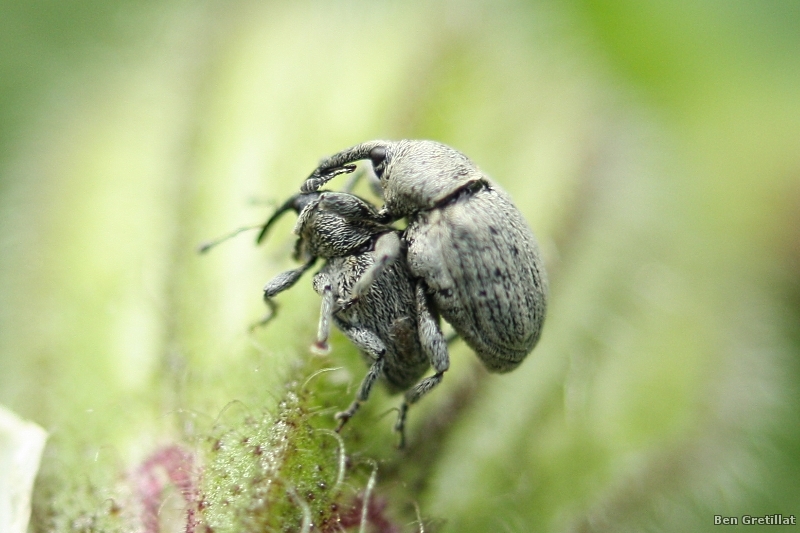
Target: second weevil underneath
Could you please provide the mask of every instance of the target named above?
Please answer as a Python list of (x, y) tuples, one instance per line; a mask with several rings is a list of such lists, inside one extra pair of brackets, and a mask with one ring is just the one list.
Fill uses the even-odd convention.
[[(376, 221), (377, 213), (371, 205), (353, 194), (327, 191), (294, 195), (264, 225), (258, 241), (262, 240), (275, 220), (288, 210), (297, 211), (295, 259), (303, 263), (299, 268), (279, 274), (264, 287), (264, 298), (271, 310), (264, 323), (276, 312), (273, 297), (294, 285), (305, 271), (311, 268), (319, 257), (326, 261), (313, 280), (314, 289), (322, 298), (316, 349), (325, 352), (331, 323), (335, 324), (360, 351), (371, 366), (354, 400), (348, 409), (335, 415), (340, 420), (337, 432), (354, 415), (362, 402), (366, 401), (377, 378), (382, 376), (392, 392), (406, 391), (395, 427), (400, 436), (400, 447), (405, 443), (404, 429), (407, 409), (438, 384), (449, 365), (447, 347), (436, 317), (432, 314), (422, 287), (413, 280), (403, 256), (397, 253), (400, 245), (399, 232), (392, 227)], [(435, 375), (419, 380), (429, 366), (433, 366)]]

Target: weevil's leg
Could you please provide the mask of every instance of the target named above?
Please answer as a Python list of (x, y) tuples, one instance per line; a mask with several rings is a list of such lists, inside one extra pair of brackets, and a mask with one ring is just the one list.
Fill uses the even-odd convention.
[(388, 145), (389, 141), (376, 140), (367, 142), (353, 146), (323, 160), (310, 176), (306, 180), (301, 187), (301, 192), (306, 193), (315, 191), (336, 175), (343, 172), (339, 169), (346, 169), (349, 165), (355, 161), (370, 158), (370, 153), (373, 149)]
[(436, 373), (432, 376), (425, 378), (406, 393), (398, 417), (395, 428), (400, 437), (399, 447), (403, 447), (405, 443), (405, 424), (407, 412), (410, 405), (418, 401), (441, 382), (444, 374), (449, 368), (449, 356), (446, 342), (439, 326), (438, 321), (430, 309), (425, 291), (424, 281), (419, 280), (416, 287), (416, 300), (418, 320), (418, 330), (422, 347)]
[(311, 175), (301, 187), (301, 193), (304, 194), (317, 191), (320, 187), (338, 175), (345, 173), (353, 173), (356, 169), (356, 164), (349, 163), (336, 168), (332, 168), (325, 171), (319, 172), (315, 171), (315, 173)]
[(317, 258), (313, 257), (303, 265), (295, 269), (284, 272), (278, 275), (265, 285), (264, 289), (264, 298), (271, 298), (293, 286), (305, 272), (313, 266)]
[(265, 285), (264, 290), (264, 300), (270, 311), (258, 322), (251, 326), (251, 331), (257, 327), (266, 325), (275, 315), (277, 311), (277, 304), (273, 301), (273, 297), (291, 287), (298, 281), (302, 274), (312, 267), (316, 261), (316, 256), (302, 266), (279, 274)]
[(371, 357), (374, 361), (361, 384), (355, 400), (351, 404), (347, 410), (336, 414), (334, 417), (340, 421), (335, 431), (339, 432), (346, 423), (357, 411), (362, 403), (367, 400), (375, 382), (383, 370), (385, 359), (385, 346), (381, 340), (371, 331), (359, 328), (349, 328), (343, 331), (348, 338), (361, 350)]
[(395, 430), (399, 436), (398, 448), (404, 448), (405, 444), (405, 425), (407, 413), (410, 406), (418, 401), (435, 387), (442, 381), (444, 371), (440, 371), (433, 375), (424, 379), (407, 392), (401, 405), (395, 426)]
[(268, 309), (267, 313), (260, 319), (256, 322), (252, 324), (249, 329), (251, 333), (258, 328), (266, 326), (274, 317), (277, 313), (279, 305), (275, 301), (270, 298), (265, 297), (264, 301)]
[(409, 404), (407, 400), (404, 400), (400, 407), (398, 416), (397, 420), (395, 424), (395, 430), (398, 434), (399, 438), (397, 447), (400, 449), (404, 449), (406, 444), (405, 431), (405, 425)]
[(367, 400), (375, 381), (382, 371), (385, 359), (381, 358), (374, 362), (363, 380), (356, 398), (346, 410), (338, 413), (334, 416), (339, 422), (335, 430), (339, 433), (349, 419), (353, 417), (360, 407), (361, 404)]
[(335, 301), (333, 293), (332, 279), (324, 269), (316, 274), (313, 280), (313, 288), (322, 298), (321, 309), (316, 342), (312, 346), (311, 350), (323, 356), (331, 351), (328, 344), (328, 340), (330, 333)]
[(393, 230), (382, 235), (376, 242), (373, 254), (375, 258), (375, 262), (367, 269), (353, 286), (348, 299), (338, 302), (339, 309), (346, 309), (353, 305), (357, 300), (367, 294), (377, 277), (387, 268), (394, 263), (401, 252), (400, 240), (398, 234)]
[(440, 327), (438, 317), (432, 313), (428, 300), (423, 280), (418, 280), (416, 287), (416, 304), (417, 310), (418, 330), (421, 344), (425, 353), (428, 357), (433, 368), (438, 374), (441, 374), (449, 369), (449, 356), (446, 342)]

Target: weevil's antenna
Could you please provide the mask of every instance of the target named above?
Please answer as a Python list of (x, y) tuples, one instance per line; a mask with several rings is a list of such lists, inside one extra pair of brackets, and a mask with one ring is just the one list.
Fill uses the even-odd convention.
[(295, 211), (298, 215), (309, 205), (317, 201), (322, 193), (313, 191), (312, 193), (300, 193), (292, 196), (282, 205), (275, 212), (266, 222), (263, 226), (261, 231), (256, 240), (258, 245), (265, 237), (270, 228), (276, 220), (286, 212), (291, 210)]
[(263, 224), (241, 227), (232, 232), (214, 240), (205, 242), (198, 246), (198, 253), (205, 253), (217, 245), (243, 232), (260, 228), (261, 231), (256, 239), (256, 243), (260, 244), (265, 237), (272, 225), (286, 212), (292, 210), (299, 214), (306, 205), (319, 197), (320, 193), (295, 194), (291, 197), (273, 213), (267, 221)]
[(201, 243), (197, 248), (197, 252), (202, 254), (208, 252), (212, 248), (246, 231), (262, 228), (262, 223), (257, 225), (247, 226), (241, 227), (230, 233), (213, 240)]
[(282, 205), (272, 215), (261, 227), (261, 231), (256, 239), (256, 243), (260, 244), (268, 232), (270, 227), (286, 212), (290, 210), (298, 211), (296, 204), (300, 195), (293, 195)]

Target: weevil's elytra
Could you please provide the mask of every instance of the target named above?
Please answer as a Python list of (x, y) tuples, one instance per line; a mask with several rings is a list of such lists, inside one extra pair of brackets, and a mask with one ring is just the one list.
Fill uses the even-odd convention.
[[(401, 447), (404, 441), (405, 416), (409, 405), (416, 402), (442, 380), (443, 373), (449, 368), (449, 360), (445, 341), (438, 323), (429, 309), (427, 298), (419, 282), (413, 279), (401, 248), (399, 231), (378, 221), (377, 212), (370, 204), (352, 194), (331, 192), (314, 192), (291, 197), (267, 222), (257, 240), (263, 239), (268, 229), (282, 213), (292, 209), (299, 214), (294, 232), (298, 235), (295, 251), (296, 259), (304, 263), (301, 267), (278, 275), (264, 288), (265, 300), (272, 312), (265, 321), (271, 319), (275, 310), (273, 297), (294, 285), (319, 257), (326, 261), (313, 280), (313, 288), (323, 297), (316, 346), (320, 351), (326, 348), (331, 323), (335, 324), (361, 352), (370, 366), (354, 401), (347, 410), (337, 414), (340, 429), (368, 397), (375, 380), (381, 375), (393, 392), (406, 391), (395, 428), (399, 432)], [(419, 381), (430, 365), (434, 368), (435, 374)]]
[[(538, 341), (545, 309), (538, 251), (526, 224), (517, 210), (509, 210), (506, 195), (488, 186), (458, 201), (436, 209), (435, 223), (422, 213), (410, 218), (406, 233), (409, 267), (413, 274), (424, 279), (442, 315), (477, 353), (489, 370), (499, 372), (512, 371), (525, 357)], [(489, 225), (475, 224), (480, 220), (502, 220), (503, 233), (501, 239), (489, 229)]]
[(539, 340), (546, 312), (547, 280), (537, 243), (527, 223), (507, 195), (463, 154), (445, 145), (432, 141), (404, 140), (400, 141), (370, 141), (349, 148), (324, 160), (300, 188), (306, 192), (315, 190), (358, 160), (369, 159), (381, 183), (385, 204), (376, 218), (384, 223), (406, 217), (408, 224), (403, 234), (409, 271), (421, 281), (423, 290), (439, 312), (476, 353), (491, 372), (508, 372), (517, 367)]

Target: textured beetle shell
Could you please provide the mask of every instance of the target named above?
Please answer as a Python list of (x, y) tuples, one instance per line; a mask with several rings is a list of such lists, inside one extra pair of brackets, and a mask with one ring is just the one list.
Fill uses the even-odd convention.
[(421, 140), (415, 141), (404, 140), (388, 144), (385, 170), (381, 181), (386, 207), (394, 214), (400, 216), (408, 216), (421, 210), (434, 209), (452, 194), (474, 182), (485, 178), (465, 155), (441, 143)]
[(475, 164), (462, 153), (441, 143), (425, 140), (378, 141), (366, 142), (344, 150), (324, 160), (305, 182), (302, 191), (314, 190), (337, 174), (348, 164), (360, 159), (370, 159), (381, 184), (385, 205), (379, 214), (380, 220), (394, 220), (405, 217), (409, 223), (403, 237), (407, 247), (407, 261), (411, 273), (425, 282), (429, 295), (441, 315), (474, 350), (488, 369), (494, 372), (508, 372), (517, 367), (539, 340), (546, 312), (547, 280), (535, 238), (521, 214), (506, 194), (481, 172)]
[[(345, 333), (354, 328), (366, 329), (376, 334), (385, 345), (383, 376), (391, 391), (398, 392), (406, 390), (418, 382), (430, 365), (421, 345), (418, 332), (414, 288), (410, 280), (410, 274), (401, 256), (382, 272), (370, 289), (368, 293), (347, 309), (334, 313), (333, 318), (335, 325)], [(354, 284), (375, 261), (371, 252), (328, 259), (321, 271), (332, 280), (332, 291), (336, 300), (347, 298), (350, 294)], [(316, 278), (314, 288), (322, 295)], [(371, 364), (373, 360), (362, 352), (366, 361)]]
[(348, 255), (372, 242), (376, 236), (392, 229), (388, 226), (375, 222), (376, 213), (372, 206), (356, 196), (348, 194), (327, 191), (306, 196), (317, 196), (314, 200), (308, 202), (299, 214), (294, 231), (300, 237), (296, 253), (299, 259), (312, 256), (327, 258)]
[(546, 311), (546, 281), (537, 245), (527, 224), (505, 193), (493, 186), (487, 186), (470, 195), (465, 195), (450, 204), (411, 216), (406, 232), (407, 256), (411, 272), (425, 280), (438, 310), (476, 353), (490, 371), (505, 372), (513, 370), (533, 348), (539, 339)]
[[(351, 194), (327, 191), (304, 196), (312, 198), (300, 212), (294, 231), (298, 236), (298, 256), (317, 256), (327, 260), (319, 273), (330, 279), (334, 301), (345, 300), (350, 297), (355, 284), (376, 261), (374, 243), (382, 235), (397, 230), (375, 221), (376, 212), (370, 204)], [(332, 313), (333, 322), (345, 335), (356, 330), (366, 330), (378, 337), (385, 347), (383, 375), (392, 392), (403, 391), (413, 386), (431, 365), (422, 347), (418, 328), (415, 286), (404, 257), (400, 255), (376, 278), (369, 291), (348, 308)], [(314, 280), (314, 289), (323, 296), (321, 277), (318, 273)], [(369, 364), (375, 361), (362, 351), (362, 355)]]

